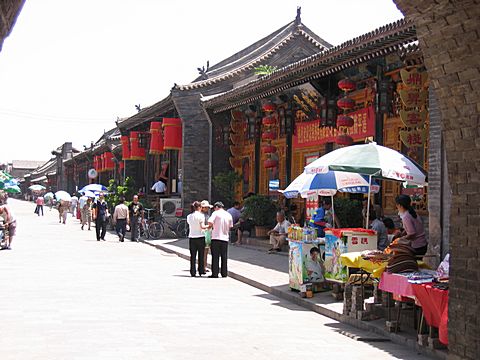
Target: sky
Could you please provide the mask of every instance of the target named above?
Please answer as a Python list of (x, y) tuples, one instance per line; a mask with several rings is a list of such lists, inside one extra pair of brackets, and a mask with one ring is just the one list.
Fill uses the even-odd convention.
[(135, 105), (140, 104), (142, 108), (151, 105), (167, 96), (174, 83), (186, 84), (198, 76), (197, 67), (205, 66), (208, 59), (212, 65), (228, 57), (294, 20), (297, 6), (302, 6), (302, 22), (318, 35), (330, 43), (336, 45), (404, 17), (391, 0), (202, 0), (27, 0), (10, 35), (5, 41), (0, 56), (0, 163), (15, 160), (48, 160), (53, 149), (68, 141), (81, 150), (92, 141), (97, 141), (104, 132), (115, 127), (115, 119), (133, 116), (136, 112)]

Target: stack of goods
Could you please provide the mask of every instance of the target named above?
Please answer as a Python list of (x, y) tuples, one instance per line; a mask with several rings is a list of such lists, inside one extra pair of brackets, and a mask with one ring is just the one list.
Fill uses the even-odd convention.
[(306, 242), (311, 242), (317, 239), (317, 232), (315, 228), (308, 227), (304, 227), (306, 228), (303, 228), (303, 236), (302, 240)]
[(410, 246), (402, 244), (394, 244), (390, 245), (393, 255), (388, 261), (386, 271), (390, 273), (399, 273), (414, 272), (418, 271), (418, 265), (415, 256), (415, 252)]
[(358, 311), (364, 310), (363, 296), (362, 291), (363, 291), (362, 287), (358, 285), (356, 285), (352, 286), (351, 304), (351, 308), (350, 315), (353, 315), (353, 318), (357, 316)]
[(344, 288), (344, 292), (343, 309), (343, 314), (345, 315), (349, 315), (351, 311), (352, 307), (352, 289), (353, 285), (349, 283), (347, 283)]
[(434, 281), (434, 276), (432, 273), (422, 272), (416, 272), (412, 273), (407, 276), (408, 280), (409, 283), (420, 284), (426, 283), (430, 283)]
[(287, 233), (288, 239), (291, 241), (302, 241), (303, 235), (303, 228), (297, 225), (292, 225), (288, 228)]
[(379, 263), (387, 261), (391, 258), (391, 255), (385, 253), (379, 250), (366, 250), (362, 252), (361, 251), (361, 256), (364, 260), (368, 260), (370, 261)]

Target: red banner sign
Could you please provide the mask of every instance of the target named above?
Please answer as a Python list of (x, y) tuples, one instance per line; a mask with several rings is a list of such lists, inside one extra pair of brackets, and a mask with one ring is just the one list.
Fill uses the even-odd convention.
[[(293, 144), (294, 148), (301, 148), (324, 144), (328, 142), (334, 142), (338, 134), (338, 129), (329, 127), (320, 127), (319, 120), (313, 121), (298, 123), (296, 125), (296, 133), (293, 139)], [(375, 135), (375, 119), (373, 106), (347, 114), (354, 119), (354, 126), (348, 129), (348, 134), (355, 140), (362, 140), (367, 137)]]

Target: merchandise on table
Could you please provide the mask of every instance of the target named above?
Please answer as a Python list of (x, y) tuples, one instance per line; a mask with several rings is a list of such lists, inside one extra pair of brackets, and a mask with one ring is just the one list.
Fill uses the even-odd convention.
[(348, 269), (341, 261), (341, 255), (350, 252), (360, 252), (366, 250), (377, 250), (377, 236), (374, 230), (356, 228), (354, 229), (326, 229), (325, 246), (325, 276), (327, 280), (346, 282), (348, 279)]

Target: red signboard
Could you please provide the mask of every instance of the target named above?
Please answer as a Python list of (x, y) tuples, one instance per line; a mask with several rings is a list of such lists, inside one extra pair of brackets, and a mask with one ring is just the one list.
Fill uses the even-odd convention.
[[(329, 127), (320, 127), (319, 120), (313, 121), (298, 123), (296, 125), (296, 132), (293, 138), (293, 144), (294, 148), (301, 148), (324, 144), (328, 142), (334, 142), (338, 134), (338, 129)], [(346, 114), (354, 119), (354, 123), (353, 127), (349, 128), (347, 132), (354, 140), (362, 140), (367, 137), (374, 136), (375, 134), (375, 119), (373, 107), (369, 107), (353, 112)]]

